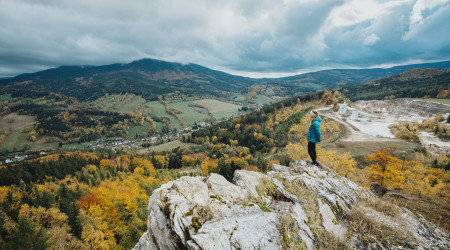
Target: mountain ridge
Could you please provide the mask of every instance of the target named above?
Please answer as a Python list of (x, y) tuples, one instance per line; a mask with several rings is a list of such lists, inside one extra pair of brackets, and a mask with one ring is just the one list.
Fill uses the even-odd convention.
[[(185, 65), (178, 63), (173, 63), (152, 59), (144, 59), (125, 64), (114, 64), (99, 66), (63, 66), (34, 73), (20, 75), (16, 77), (0, 81), (3, 92), (10, 92), (16, 96), (35, 94), (43, 95), (54, 92), (83, 100), (93, 100), (107, 93), (120, 93), (129, 92), (137, 95), (141, 95), (150, 100), (155, 100), (160, 95), (171, 93), (177, 91), (193, 95), (200, 95), (205, 94), (219, 96), (225, 95), (231, 91), (236, 91), (257, 82), (253, 79), (231, 75), (192, 64)], [(27, 80), (28, 90), (24, 92), (14, 88)]]
[[(98, 66), (63, 66), (33, 73), (22, 74), (8, 79), (0, 79), (0, 89), (5, 93), (10, 93), (14, 96), (27, 96), (34, 95), (41, 96), (53, 92), (82, 100), (94, 100), (108, 93), (120, 93), (129, 92), (151, 100), (157, 100), (158, 96), (165, 95), (175, 92), (190, 95), (207, 95), (219, 97), (226, 97), (238, 92), (245, 93), (251, 91), (254, 86), (262, 86), (261, 89), (269, 89), (272, 95), (291, 96), (332, 88), (352, 86), (392, 76), (413, 68), (423, 68), (450, 69), (450, 61), (398, 66), (390, 68), (358, 69), (332, 69), (313, 72), (282, 78), (266, 78), (258, 79), (234, 75), (202, 66), (194, 63), (184, 64), (153, 59), (140, 59), (127, 64), (116, 63)], [(26, 91), (18, 89), (25, 81), (27, 86)]]
[(286, 77), (263, 82), (272, 85), (276, 85), (288, 88), (296, 94), (293, 95), (321, 90), (328, 88), (335, 88), (359, 85), (360, 84), (396, 75), (413, 68), (423, 68), (446, 69), (450, 69), (450, 61), (444, 61), (432, 63), (416, 64), (397, 66), (389, 68), (355, 69), (331, 69), (306, 73), (298, 75)]
[(413, 68), (396, 75), (389, 77), (368, 82), (360, 85), (345, 87), (340, 90), (343, 94), (347, 96), (353, 101), (366, 99), (403, 98), (421, 98), (426, 96), (433, 97), (437, 97), (440, 92), (450, 88), (450, 70), (442, 69), (436, 69), (428, 68), (424, 69), (420, 68)]

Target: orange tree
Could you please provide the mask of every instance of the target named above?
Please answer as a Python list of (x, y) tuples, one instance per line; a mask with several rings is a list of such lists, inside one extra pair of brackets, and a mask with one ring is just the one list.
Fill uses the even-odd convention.
[(403, 188), (403, 182), (405, 178), (404, 163), (399, 159), (391, 155), (395, 148), (382, 148), (373, 154), (365, 157), (365, 159), (370, 162), (374, 162), (370, 165), (369, 172), (369, 177), (370, 181), (375, 181), (381, 184), (382, 186), (397, 187)]

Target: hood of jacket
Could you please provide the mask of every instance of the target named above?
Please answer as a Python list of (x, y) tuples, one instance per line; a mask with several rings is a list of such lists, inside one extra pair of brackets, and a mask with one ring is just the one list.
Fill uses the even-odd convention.
[(319, 116), (313, 121), (316, 122), (316, 121), (320, 123), (322, 120), (320, 116)]

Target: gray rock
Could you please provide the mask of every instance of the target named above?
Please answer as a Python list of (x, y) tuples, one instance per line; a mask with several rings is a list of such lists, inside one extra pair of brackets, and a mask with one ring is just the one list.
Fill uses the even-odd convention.
[(382, 196), (387, 193), (388, 190), (384, 187), (378, 183), (376, 182), (372, 182), (370, 186), (370, 189), (375, 195)]
[(236, 170), (234, 174), (233, 181), (235, 184), (247, 190), (251, 196), (252, 195), (254, 197), (258, 197), (259, 195), (256, 190), (256, 187), (265, 176), (264, 174), (257, 172), (248, 171), (242, 170)]
[[(234, 184), (229, 182), (221, 175), (213, 174), (207, 178), (201, 177), (184, 177), (163, 185), (152, 193), (148, 207), (148, 229), (133, 249), (281, 249), (282, 235), (280, 220), (283, 214), (294, 218), (297, 235), (308, 249), (315, 249), (314, 243), (317, 239), (308, 224), (310, 219), (302, 206), (303, 201), (285, 189), (284, 182), (308, 189), (317, 195), (318, 206), (321, 217), (321, 226), (352, 249), (401, 249), (382, 239), (374, 237), (367, 242), (367, 235), (363, 236), (348, 230), (347, 216), (360, 198), (369, 199), (377, 199), (374, 195), (326, 167), (309, 166), (303, 161), (298, 161), (291, 167), (273, 165), (272, 170), (266, 175), (261, 173), (242, 170), (236, 171), (233, 178)], [(358, 206), (363, 213), (388, 227), (405, 229), (417, 240), (413, 248), (449, 249), (448, 235), (428, 223), (422, 216), (413, 214), (405, 208), (400, 218), (394, 218), (369, 208)], [(257, 187), (263, 178), (272, 182), (276, 188), (276, 193), (269, 197), (257, 192)], [(263, 212), (262, 208), (271, 208), (272, 212)]]
[(430, 225), (430, 224), (422, 215), (418, 214), (414, 214), (406, 208), (401, 209), (405, 212), (401, 215), (405, 220), (405, 228), (412, 233), (420, 245), (425, 246), (429, 249), (450, 249), (449, 235), (434, 227)]
[(319, 211), (321, 215), (322, 221), (322, 226), (329, 232), (333, 233), (334, 236), (340, 240), (343, 241), (345, 240), (347, 234), (347, 230), (346, 227), (342, 226), (336, 216), (331, 209), (329, 205), (324, 202), (320, 199), (318, 199), (319, 207)]
[(213, 250), (218, 249), (281, 249), (281, 240), (278, 228), (279, 221), (277, 213), (266, 213), (261, 211), (261, 212), (254, 214), (250, 214), (239, 217), (232, 217), (217, 221), (211, 221), (204, 224), (200, 230), (196, 234), (192, 236), (192, 239), (188, 246), (193, 249), (209, 249)]
[(214, 195), (221, 198), (223, 200), (229, 202), (239, 200), (247, 200), (249, 194), (247, 190), (240, 187), (229, 182), (221, 175), (216, 174), (212, 173), (206, 182), (208, 186), (211, 195)]

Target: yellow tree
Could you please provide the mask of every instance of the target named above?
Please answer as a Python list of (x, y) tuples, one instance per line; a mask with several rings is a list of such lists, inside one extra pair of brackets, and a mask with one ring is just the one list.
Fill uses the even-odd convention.
[(403, 188), (403, 182), (405, 178), (405, 171), (403, 162), (399, 159), (391, 155), (395, 148), (382, 148), (373, 154), (366, 157), (365, 159), (370, 162), (375, 162), (370, 165), (369, 172), (369, 177), (370, 181), (375, 181), (379, 183), (383, 186), (392, 187), (398, 187)]
[[(317, 156), (320, 161), (323, 165), (331, 167), (335, 171), (339, 174), (347, 177), (348, 174), (355, 172), (356, 161), (352, 158), (348, 152), (343, 154), (339, 154), (335, 151), (331, 151), (324, 150), (318, 146), (317, 149)], [(304, 138), (301, 143), (289, 143), (286, 147), (286, 151), (289, 157), (292, 161), (301, 160), (308, 160), (309, 156), (306, 145), (307, 143)]]
[(288, 143), (287, 147), (286, 145), (286, 150), (287, 154), (292, 161), (303, 160), (305, 160), (309, 158), (307, 150), (303, 143)]
[(86, 249), (86, 250), (90, 249), (88, 245), (83, 243), (83, 242), (72, 235), (67, 229), (67, 228), (55, 226), (51, 228), (47, 231), (49, 238), (47, 241), (48, 247), (47, 249), (53, 250), (66, 249), (82, 249), (82, 250)]
[(415, 161), (409, 161), (405, 163), (407, 170), (407, 177), (405, 181), (404, 189), (409, 192), (420, 195), (431, 196), (448, 196), (448, 190), (446, 193), (446, 188), (448, 188), (448, 184), (450, 177), (448, 173), (441, 169), (435, 168), (431, 168), (428, 166), (423, 166), (422, 163)]
[(152, 163), (148, 160), (143, 158), (136, 157), (134, 158), (133, 158), (132, 162), (136, 167), (140, 167), (144, 169), (146, 173), (150, 176), (154, 176), (156, 172)]
[(195, 165), (196, 161), (196, 160), (195, 156), (191, 155), (182, 155), (182, 166), (185, 167), (193, 167)]
[(201, 169), (202, 175), (206, 176), (207, 175), (212, 172), (212, 171), (216, 166), (217, 168), (217, 159), (211, 159), (207, 157), (208, 158), (204, 159), (201, 165)]
[(319, 146), (318, 151), (318, 156), (321, 160), (323, 162), (328, 166), (338, 173), (338, 174), (343, 175), (346, 177), (350, 174), (354, 173), (355, 171), (356, 161), (351, 157), (349, 152), (346, 152), (342, 154), (338, 154), (336, 151), (332, 151), (322, 150)]

